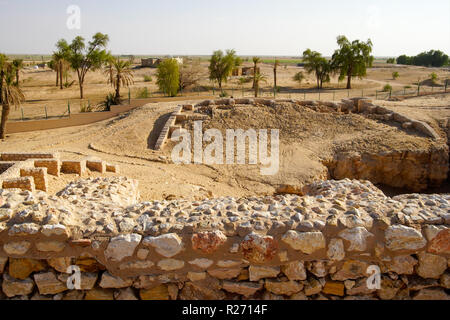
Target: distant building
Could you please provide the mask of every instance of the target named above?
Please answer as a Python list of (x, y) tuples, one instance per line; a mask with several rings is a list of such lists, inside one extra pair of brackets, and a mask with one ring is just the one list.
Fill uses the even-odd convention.
[(175, 59), (178, 63), (178, 64), (182, 65), (183, 63), (183, 58), (178, 57), (176, 58), (172, 58)]
[(242, 69), (243, 68), (237, 67), (233, 69), (232, 72), (232, 76), (241, 76), (242, 74)]
[[(254, 67), (242, 67), (242, 75), (246, 76), (250, 76), (254, 75)], [(257, 74), (258, 73), (260, 73), (260, 69), (258, 66), (256, 69)]]
[[(158, 58), (148, 58), (144, 59), (141, 59), (141, 66), (144, 67), (157, 68), (159, 65), (164, 59)], [(183, 64), (183, 58), (178, 57), (176, 58), (171, 58), (175, 60), (176, 60), (179, 65)]]
[(141, 66), (144, 67), (156, 68), (160, 64), (162, 60), (159, 58), (148, 58), (144, 59), (141, 59)]

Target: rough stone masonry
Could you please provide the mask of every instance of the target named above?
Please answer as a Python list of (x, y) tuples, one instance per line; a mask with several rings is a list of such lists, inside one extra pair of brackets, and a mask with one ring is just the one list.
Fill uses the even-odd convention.
[[(123, 177), (83, 179), (72, 183), (54, 197), (40, 191), (0, 190), (0, 299), (85, 299), (89, 300), (180, 299), (292, 299), (296, 300), (381, 299), (449, 299), (450, 279), (450, 195), (427, 195), (415, 194), (387, 197), (369, 182), (356, 180), (326, 181), (311, 184), (302, 190), (302, 195), (282, 195), (241, 199), (226, 197), (193, 202), (184, 200), (138, 202), (139, 195), (136, 181)], [(79, 289), (69, 287), (73, 266), (80, 269)], [(368, 285), (374, 266), (379, 268), (380, 287), (376, 288)]]

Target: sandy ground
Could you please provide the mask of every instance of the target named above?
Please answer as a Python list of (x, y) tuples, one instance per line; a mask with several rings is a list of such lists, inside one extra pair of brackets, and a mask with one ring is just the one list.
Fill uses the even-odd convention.
[[(0, 151), (59, 151), (62, 158), (79, 159), (89, 156), (95, 156), (120, 166), (120, 174), (139, 180), (142, 199), (154, 199), (175, 198), (198, 199), (214, 196), (247, 196), (272, 194), (280, 183), (297, 185), (326, 177), (327, 172), (321, 161), (328, 158), (336, 148), (356, 149), (360, 151), (376, 152), (390, 150), (411, 150), (427, 148), (430, 140), (397, 127), (366, 119), (358, 115), (339, 115), (315, 112), (303, 107), (286, 106), (273, 109), (266, 107), (237, 107), (233, 112), (225, 110), (209, 121), (205, 122), (205, 127), (213, 127), (222, 130), (229, 128), (280, 128), (280, 171), (275, 176), (261, 176), (259, 167), (246, 165), (179, 165), (167, 163), (171, 151), (170, 144), (161, 151), (151, 150), (168, 115), (176, 108), (176, 103), (157, 103), (143, 106), (113, 119), (84, 126), (9, 135), (5, 141), (0, 142)], [(399, 102), (375, 102), (383, 103), (417, 118), (429, 121), (433, 126), (438, 127), (439, 123), (449, 118), (450, 95), (441, 95), (410, 99)], [(52, 178), (50, 193), (56, 193), (77, 176), (63, 174), (61, 178)], [(88, 172), (85, 176), (95, 176), (98, 174)]]
[[(13, 110), (10, 115), (11, 120), (22, 120), (22, 112), (25, 119), (45, 118), (45, 108), (49, 117), (60, 116), (67, 113), (69, 102), (72, 114), (80, 112), (81, 106), (94, 105), (104, 101), (107, 94), (114, 91), (112, 87), (106, 83), (107, 78), (102, 70), (87, 73), (84, 87), (85, 99), (81, 101), (79, 97), (79, 89), (76, 74), (72, 72), (68, 81), (76, 81), (71, 87), (61, 90), (55, 86), (56, 80), (56, 73), (49, 69), (24, 69), (21, 74), (21, 85), (26, 97), (26, 101), (21, 108)], [(337, 76), (332, 77), (331, 82), (324, 84), (324, 88), (320, 93), (320, 99), (325, 100), (341, 99), (348, 96), (375, 95), (376, 90), (380, 91), (386, 83), (390, 83), (396, 92), (402, 91), (405, 86), (411, 86), (410, 91), (418, 87), (414, 84), (419, 80), (423, 83), (422, 90), (430, 91), (429, 75), (433, 72), (437, 73), (439, 78), (438, 83), (441, 87), (435, 89), (443, 90), (442, 85), (446, 79), (450, 79), (450, 73), (448, 69), (407, 66), (399, 66), (377, 63), (374, 68), (368, 69), (367, 77), (363, 79), (353, 78), (353, 89), (349, 92), (345, 89), (346, 81), (338, 82)], [(315, 88), (316, 82), (313, 74), (307, 74), (303, 68), (291, 65), (282, 65), (278, 68), (277, 77), (278, 85), (281, 90), (277, 98), (296, 98), (319, 99), (319, 94)], [(130, 88), (131, 98), (136, 98), (140, 90), (147, 88), (152, 96), (161, 96), (156, 85), (156, 69), (148, 68), (133, 69), (135, 83)], [(247, 96), (252, 96), (251, 82), (241, 86), (238, 81), (240, 77), (232, 77), (223, 85), (228, 93), (236, 97)], [(273, 96), (273, 66), (269, 64), (261, 64), (261, 73), (266, 76), (267, 81), (260, 84), (265, 96)], [(202, 90), (208, 90), (212, 94), (212, 87), (218, 85), (208, 80), (208, 62), (204, 61), (200, 64), (201, 78), (198, 85)], [(299, 71), (303, 72), (306, 78), (300, 85), (291, 79)], [(396, 70), (401, 76), (396, 80), (392, 80), (392, 74)], [(198, 95), (197, 91), (191, 92), (185, 90), (184, 95)], [(129, 97), (127, 88), (121, 91), (124, 98)], [(144, 82), (144, 76), (151, 76), (152, 82)], [(252, 62), (245, 62), (243, 66), (252, 66)], [(218, 95), (217, 89), (214, 94)]]

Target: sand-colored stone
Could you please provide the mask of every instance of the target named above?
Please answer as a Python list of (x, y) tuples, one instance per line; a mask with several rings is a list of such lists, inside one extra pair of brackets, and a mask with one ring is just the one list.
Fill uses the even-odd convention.
[(139, 293), (141, 299), (144, 300), (169, 300), (169, 294), (167, 285), (162, 285), (149, 289), (141, 289)]

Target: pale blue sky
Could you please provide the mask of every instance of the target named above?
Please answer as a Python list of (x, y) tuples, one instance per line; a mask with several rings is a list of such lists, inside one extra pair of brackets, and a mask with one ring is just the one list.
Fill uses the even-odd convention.
[[(317, 1), (287, 0), (94, 0), (0, 0), (0, 52), (44, 54), (51, 53), (57, 40), (63, 38), (70, 40), (77, 34), (89, 38), (97, 31), (109, 34), (111, 41), (109, 47), (114, 54), (155, 54), (192, 55), (211, 54), (213, 50), (233, 48), (241, 55), (276, 55), (299, 56), (307, 47), (318, 51), (330, 56), (336, 47), (336, 36), (343, 34), (352, 39), (372, 39), (374, 46), (373, 54), (377, 56), (394, 56), (405, 53), (411, 55), (430, 49), (440, 49), (450, 55), (450, 0), (380, 0), (376, 1), (352, 0), (321, 0)], [(81, 30), (69, 30), (66, 26), (68, 5), (79, 5), (81, 12)]]

